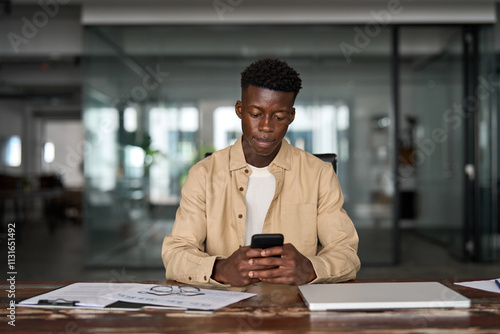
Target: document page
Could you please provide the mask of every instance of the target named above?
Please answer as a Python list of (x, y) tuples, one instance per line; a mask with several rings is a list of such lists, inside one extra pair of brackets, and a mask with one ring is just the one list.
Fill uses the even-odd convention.
[(500, 283), (500, 278), (497, 279), (472, 281), (455, 283), (455, 284), (463, 286), (482, 290), (496, 293), (500, 293), (500, 288), (498, 285), (495, 281), (499, 281)]
[[(112, 299), (126, 302), (150, 304), (162, 306), (176, 307), (193, 310), (216, 310), (229, 305), (254, 296), (256, 295), (252, 293), (227, 291), (205, 289), (197, 289), (195, 293), (190, 292), (184, 293), (178, 286), (174, 286), (171, 292), (163, 289), (170, 286), (141, 285), (143, 286), (134, 286), (126, 291), (122, 291), (110, 294), (106, 296)], [(161, 293), (162, 290), (167, 292)], [(193, 287), (186, 287), (190, 289)]]

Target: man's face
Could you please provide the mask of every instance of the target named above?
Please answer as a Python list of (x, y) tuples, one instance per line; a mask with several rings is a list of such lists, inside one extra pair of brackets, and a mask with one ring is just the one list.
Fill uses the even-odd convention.
[(247, 163), (257, 167), (261, 167), (268, 166), (277, 154), (281, 146), (281, 141), (285, 136), (289, 125), (293, 122), (295, 114), (295, 109), (293, 106), (295, 98), (293, 92), (281, 92), (250, 86), (242, 92), (242, 100), (236, 102), (235, 109), (238, 116), (242, 121), (243, 143), (243, 148)]

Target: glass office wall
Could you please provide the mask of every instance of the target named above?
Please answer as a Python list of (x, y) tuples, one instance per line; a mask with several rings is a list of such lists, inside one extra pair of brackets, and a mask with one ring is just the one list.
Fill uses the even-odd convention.
[(391, 40), (390, 27), (368, 32), (370, 37), (360, 45), (359, 27), (307, 26), (156, 26), (152, 27), (87, 27), (85, 31), (84, 88), (84, 116), (87, 139), (85, 162), (86, 190), (87, 264), (99, 266), (162, 266), (160, 252), (162, 239), (171, 229), (179, 201), (181, 188), (190, 166), (203, 157), (203, 153), (229, 146), (241, 133), (240, 122), (234, 112), (235, 101), (240, 98), (240, 73), (250, 62), (263, 57), (278, 57), (290, 63), (301, 75), (304, 87), (296, 101), (297, 115), (286, 137), (292, 144), (314, 153), (334, 152), (339, 155), (338, 173), (346, 200), (345, 207), (357, 227), (361, 240), (359, 253), (363, 264), (393, 262), (394, 252), (392, 204), (394, 193), (391, 167), (394, 150), (390, 135), (393, 130), (391, 96)]
[(475, 90), (478, 103), (477, 133), (478, 173), (478, 221), (480, 225), (478, 229), (477, 247), (475, 256), (475, 260), (483, 262), (491, 262), (500, 260), (500, 229), (498, 193), (499, 181), (498, 146), (499, 142), (498, 113), (496, 103), (498, 94), (493, 88), (493, 83), (498, 82), (498, 73), (496, 69), (498, 62), (495, 58), (494, 49), (494, 30), (492, 26), (480, 26), (477, 31), (479, 60), (478, 69), (478, 77)]
[(495, 78), (491, 27), (458, 26), (450, 27), (435, 26), (431, 27), (406, 27), (401, 29), (402, 37), (407, 39), (417, 32), (431, 29), (440, 38), (435, 39), (434, 51), (412, 57), (403, 58), (405, 83), (408, 93), (402, 107), (408, 135), (406, 137), (408, 152), (400, 157), (400, 162), (413, 172), (404, 181), (412, 186), (415, 204), (415, 215), (412, 226), (422, 234), (440, 243), (449, 249), (450, 253), (460, 259), (479, 261), (493, 261), (499, 249), (496, 245), (498, 208), (493, 202), (496, 194), (494, 179), (497, 155), (494, 148), (498, 139), (496, 113), (492, 105), (495, 96), (492, 89)]
[(438, 28), (449, 36), (442, 40), (439, 52), (421, 59), (411, 69), (413, 77), (413, 88), (415, 93), (414, 114), (414, 130), (412, 160), (415, 170), (415, 174), (418, 214), (415, 220), (417, 229), (428, 236), (436, 239), (448, 245), (455, 245), (456, 250), (459, 254), (464, 244), (463, 234), (464, 224), (464, 187), (463, 180), (464, 144), (465, 128), (463, 119), (454, 114), (453, 106), (461, 105), (463, 101), (463, 93), (462, 28)]

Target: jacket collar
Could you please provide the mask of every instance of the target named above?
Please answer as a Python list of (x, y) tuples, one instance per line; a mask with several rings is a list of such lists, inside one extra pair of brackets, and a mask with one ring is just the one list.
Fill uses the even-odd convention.
[[(231, 171), (247, 167), (247, 165), (243, 151), (242, 144), (242, 136), (240, 136), (231, 148), (229, 156), (229, 167)], [(290, 155), (289, 153), (292, 147), (284, 138), (279, 152), (270, 165), (275, 165), (284, 169), (289, 170), (291, 165), (290, 160)]]

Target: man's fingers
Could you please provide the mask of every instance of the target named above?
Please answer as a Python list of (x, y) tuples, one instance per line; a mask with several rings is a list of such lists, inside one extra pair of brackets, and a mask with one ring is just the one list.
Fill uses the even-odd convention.
[(270, 257), (266, 257), (264, 258), (253, 258), (249, 259), (248, 263), (253, 266), (262, 266), (263, 268), (276, 267), (280, 266), (283, 264), (283, 260), (280, 258)]
[(246, 249), (246, 255), (250, 258), (264, 257), (275, 256), (280, 256), (282, 255), (284, 250), (282, 246), (275, 246), (277, 247), (272, 247), (264, 249), (254, 249), (250, 248)]
[(275, 277), (271, 278), (264, 278), (260, 279), (260, 281), (268, 283), (281, 284), (295, 285), (296, 283), (294, 278), (292, 277)]
[(249, 273), (249, 277), (254, 278), (261, 278), (259, 279), (266, 278), (274, 278), (283, 276), (283, 274), (282, 270), (278, 268), (277, 268), (272, 269), (256, 270), (251, 270)]
[(281, 256), (283, 253), (283, 247), (281, 246), (275, 246), (277, 247), (273, 247), (267, 248), (262, 250), (260, 254), (262, 257), (277, 256)]
[(261, 252), (264, 250), (262, 249), (256, 249), (248, 248), (248, 250), (246, 250), (246, 256), (249, 258), (254, 258), (263, 256), (261, 254)]

